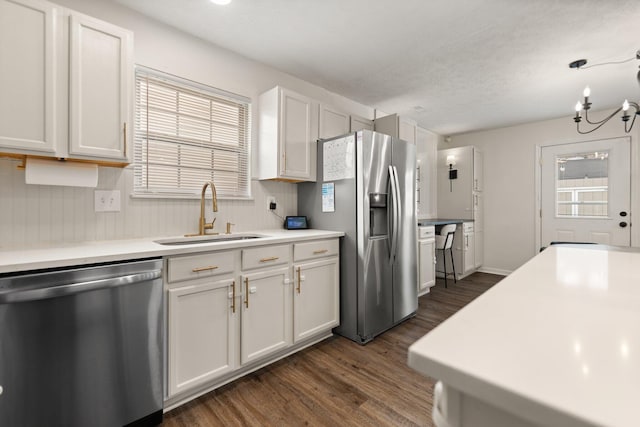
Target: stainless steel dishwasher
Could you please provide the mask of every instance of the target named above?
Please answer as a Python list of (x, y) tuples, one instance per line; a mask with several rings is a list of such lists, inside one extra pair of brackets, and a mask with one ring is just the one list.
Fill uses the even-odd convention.
[(33, 271), (21, 274), (0, 276), (0, 426), (132, 426), (155, 425), (162, 422), (163, 322), (163, 307), (162, 262), (159, 258), (61, 269)]

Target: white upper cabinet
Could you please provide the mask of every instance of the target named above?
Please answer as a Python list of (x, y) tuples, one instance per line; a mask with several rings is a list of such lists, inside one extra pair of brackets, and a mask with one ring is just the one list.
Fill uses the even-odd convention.
[(437, 218), (437, 148), (438, 136), (431, 132), (421, 128), (417, 128), (416, 156), (417, 160), (417, 189), (418, 193), (417, 202), (417, 213), (419, 219), (433, 218)]
[(281, 87), (277, 86), (259, 96), (259, 130), (258, 153), (258, 179), (271, 179), (295, 182), (302, 181), (316, 181), (316, 137), (318, 133), (318, 103), (312, 99)]
[(374, 131), (374, 124), (373, 120), (366, 119), (366, 118), (355, 115), (350, 115), (350, 132), (353, 132), (361, 130), (369, 130)]
[(326, 139), (343, 135), (349, 133), (350, 129), (350, 115), (331, 106), (324, 104), (320, 104), (319, 113), (319, 139)]
[(132, 32), (44, 1), (28, 0), (0, 0), (0, 129), (0, 152), (22, 155), (35, 155), (124, 164), (129, 162), (125, 146), (131, 135), (130, 125), (132, 110)]
[(130, 120), (132, 60), (131, 33), (113, 25), (85, 16), (71, 14), (70, 19), (70, 97), (69, 101), (70, 117), (70, 154), (91, 156), (121, 160), (126, 160), (127, 141), (131, 141), (129, 135), (131, 126), (127, 129)]
[(374, 120), (374, 127), (375, 131), (389, 135), (406, 141), (415, 144), (417, 137), (417, 124), (412, 120), (400, 117), (396, 114), (392, 114)]
[(56, 59), (55, 54), (57, 10), (49, 3), (31, 0), (0, 1), (0, 146), (14, 151), (28, 150), (45, 154), (54, 152), (56, 148), (56, 105), (55, 77)]

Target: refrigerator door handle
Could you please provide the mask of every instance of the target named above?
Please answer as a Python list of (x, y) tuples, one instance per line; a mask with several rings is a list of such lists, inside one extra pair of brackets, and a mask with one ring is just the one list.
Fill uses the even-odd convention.
[(388, 233), (390, 245), (390, 257), (391, 263), (395, 261), (397, 246), (397, 237), (399, 213), (398, 212), (398, 192), (397, 179), (395, 167), (390, 165), (389, 168), (389, 185), (391, 189), (391, 204), (392, 208), (391, 213), (391, 228)]
[(393, 235), (394, 239), (394, 261), (397, 254), (399, 235), (400, 222), (403, 214), (402, 209), (402, 204), (400, 198), (400, 193), (398, 173), (396, 167), (392, 166), (394, 174), (394, 181), (395, 189), (394, 194), (395, 198), (394, 202), (394, 206), (396, 206), (395, 213), (395, 226)]

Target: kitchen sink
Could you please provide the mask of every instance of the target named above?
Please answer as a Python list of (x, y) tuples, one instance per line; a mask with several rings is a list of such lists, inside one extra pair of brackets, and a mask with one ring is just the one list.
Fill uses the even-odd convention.
[(184, 237), (155, 240), (154, 242), (163, 245), (170, 245), (168, 246), (177, 245), (204, 244), (209, 243), (224, 242), (244, 240), (257, 239), (267, 237), (262, 235), (254, 234), (224, 234), (222, 235), (200, 235)]

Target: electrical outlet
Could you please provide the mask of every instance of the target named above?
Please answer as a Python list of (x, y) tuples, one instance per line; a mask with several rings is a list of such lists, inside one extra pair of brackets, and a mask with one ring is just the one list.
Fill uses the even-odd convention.
[(268, 196), (270, 197), (267, 197), (267, 208), (270, 210), (275, 210), (276, 208), (276, 198), (272, 196)]
[(119, 212), (121, 209), (121, 199), (119, 190), (95, 190), (94, 195), (95, 196), (94, 207), (95, 212)]

